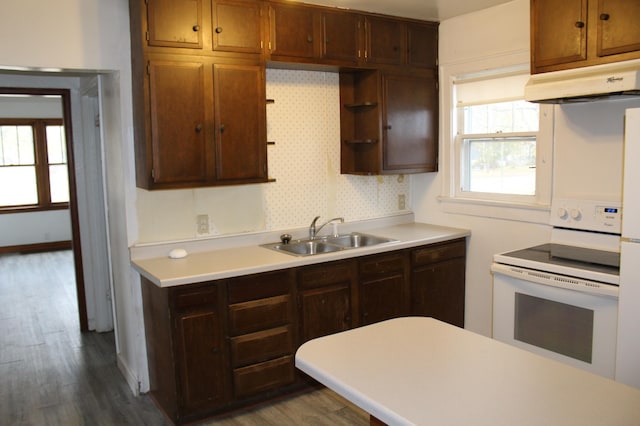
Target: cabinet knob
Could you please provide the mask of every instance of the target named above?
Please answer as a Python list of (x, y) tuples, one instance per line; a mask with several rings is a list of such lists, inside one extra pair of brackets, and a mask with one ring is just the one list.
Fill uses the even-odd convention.
[(392, 129), (392, 125), (388, 124), (389, 125), (385, 125), (384, 128), (386, 130), (390, 130)]
[(200, 30), (200, 26), (198, 25), (194, 25), (192, 28), (192, 29), (194, 32), (198, 32)]
[(225, 131), (225, 126), (226, 125), (222, 124), (219, 129), (221, 134), (222, 133)]
[(307, 41), (308, 43), (312, 43), (313, 41), (313, 37), (310, 35), (307, 36)]
[(216, 27), (215, 30), (216, 33), (219, 34), (223, 31), (222, 27)]
[(195, 130), (197, 133), (201, 132), (203, 127), (202, 124), (197, 124), (195, 128)]
[(606, 13), (603, 13), (599, 15), (600, 20), (606, 21), (609, 20), (610, 16), (610, 15)]
[(583, 28), (585, 25), (585, 23), (581, 21), (577, 21), (575, 24), (575, 27), (579, 28)]

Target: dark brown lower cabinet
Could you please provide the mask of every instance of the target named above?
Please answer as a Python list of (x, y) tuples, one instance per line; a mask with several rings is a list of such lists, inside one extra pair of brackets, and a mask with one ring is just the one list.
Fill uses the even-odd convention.
[(228, 376), (229, 366), (224, 335), (225, 326), (222, 306), (223, 298), (223, 288), (214, 282), (169, 288), (160, 288), (143, 278), (142, 287), (151, 391), (159, 404), (173, 421), (180, 423), (201, 417), (224, 406), (229, 400), (229, 381)]
[(453, 242), (443, 243), (413, 250), (412, 255), (412, 280), (411, 314), (415, 315), (432, 317), (460, 327), (464, 327), (466, 246), (464, 238)]
[(405, 315), (408, 311), (406, 300), (408, 300), (408, 257), (406, 252), (402, 251), (388, 254), (368, 256), (359, 260), (359, 271), (360, 325), (365, 325)]
[(205, 411), (222, 405), (225, 401), (225, 391), (224, 386), (226, 369), (223, 357), (223, 342), (220, 318), (218, 312), (214, 310), (200, 310), (196, 311), (178, 314), (175, 319), (176, 339), (176, 358), (182, 393), (182, 401), (181, 408), (184, 412)]
[(298, 389), (306, 383), (302, 375), (296, 372), (294, 361), (296, 349), (307, 340), (404, 315), (421, 315), (430, 316), (462, 327), (464, 323), (465, 263), (466, 242), (463, 238), (414, 248), (203, 283), (161, 288), (143, 278), (142, 287), (151, 392), (158, 404), (175, 423), (184, 423), (252, 404)]
[(341, 261), (300, 268), (298, 282), (298, 303), (299, 313), (300, 343), (322, 336), (346, 330), (352, 327), (352, 292), (356, 283), (356, 270), (354, 261)]
[(293, 269), (230, 279), (227, 283), (228, 298), (229, 338), (232, 369), (233, 395), (236, 400), (276, 390), (293, 384), (295, 380), (295, 368), (294, 363), (295, 345), (294, 341), (295, 331), (292, 295), (295, 277)]

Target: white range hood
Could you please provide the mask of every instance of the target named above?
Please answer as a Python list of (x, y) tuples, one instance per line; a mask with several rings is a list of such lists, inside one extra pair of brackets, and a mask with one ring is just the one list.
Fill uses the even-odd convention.
[(555, 103), (586, 102), (598, 99), (625, 96), (640, 96), (640, 60), (627, 61), (580, 68), (532, 75), (525, 86), (525, 100), (540, 103)]

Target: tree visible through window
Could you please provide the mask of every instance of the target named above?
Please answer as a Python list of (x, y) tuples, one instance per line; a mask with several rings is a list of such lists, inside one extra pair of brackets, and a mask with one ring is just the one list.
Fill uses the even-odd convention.
[(0, 209), (5, 210), (32, 208), (50, 208), (67, 207), (69, 200), (68, 175), (65, 131), (61, 119), (0, 119), (0, 197)]

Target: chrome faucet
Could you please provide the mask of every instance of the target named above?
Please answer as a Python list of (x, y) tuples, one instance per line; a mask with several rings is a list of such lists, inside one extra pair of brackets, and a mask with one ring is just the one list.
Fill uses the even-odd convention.
[(342, 217), (338, 217), (331, 219), (318, 227), (316, 225), (317, 220), (321, 217), (320, 216), (316, 216), (311, 223), (309, 227), (309, 239), (313, 240), (314, 239), (315, 239), (318, 232), (326, 225), (333, 222), (338, 221), (341, 223), (344, 223), (344, 218)]

